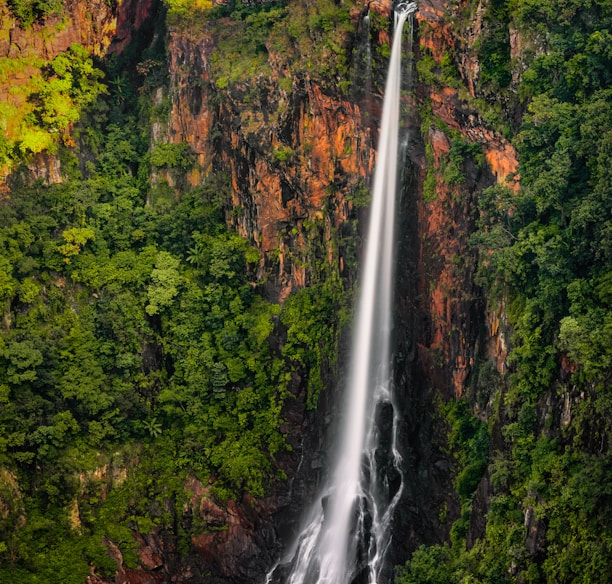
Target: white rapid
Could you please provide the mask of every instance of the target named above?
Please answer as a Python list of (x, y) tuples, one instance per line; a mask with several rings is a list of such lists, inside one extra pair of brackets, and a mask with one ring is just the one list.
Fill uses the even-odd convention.
[[(392, 395), (390, 338), (392, 327), (392, 294), (394, 277), (394, 234), (401, 79), (402, 32), (406, 21), (416, 10), (416, 3), (402, 2), (396, 7), (394, 36), (385, 91), (368, 232), (354, 332), (350, 369), (348, 377), (340, 438), (335, 456), (335, 466), (322, 495), (314, 506), (298, 540), (285, 563), (292, 565), (285, 584), (349, 584), (356, 579), (369, 584), (388, 584), (389, 578), (382, 576), (385, 556), (390, 540), (390, 524), (394, 508), (402, 493), (401, 457), (396, 447), (397, 410)], [(267, 582), (277, 582), (271, 572)], [(381, 436), (384, 426), (387, 436)]]

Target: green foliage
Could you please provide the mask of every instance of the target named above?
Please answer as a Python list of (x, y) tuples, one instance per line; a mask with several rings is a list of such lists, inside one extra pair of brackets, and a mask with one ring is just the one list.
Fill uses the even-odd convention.
[(287, 340), (282, 353), (291, 360), (302, 374), (307, 376), (307, 386), (308, 392), (307, 405), (311, 408), (316, 407), (319, 395), (325, 386), (325, 372), (330, 370), (337, 357), (338, 347), (337, 312), (342, 294), (341, 283), (337, 280), (329, 279), (324, 282), (299, 291), (286, 301), (282, 315), (282, 322), (287, 328)]
[(356, 208), (360, 208), (368, 206), (370, 204), (372, 195), (370, 188), (361, 181), (357, 185), (352, 192), (347, 194), (347, 200)]
[[(423, 121), (421, 127), (421, 133), (426, 141), (425, 148), (425, 157), (427, 165), (427, 171), (423, 185), (423, 197), (426, 202), (434, 201), (436, 194), (436, 188), (439, 181), (451, 187), (459, 185), (465, 182), (465, 164), (467, 160), (471, 160), (479, 167), (483, 165), (484, 158), (480, 144), (467, 141), (458, 131), (450, 128), (438, 119), (432, 118), (431, 111), (426, 110), (422, 112)], [(450, 144), (448, 154), (440, 157), (436, 165), (433, 148), (430, 142), (429, 131), (433, 127), (442, 132), (448, 137)]]
[(395, 580), (396, 584), (452, 584), (458, 581), (454, 576), (449, 565), (450, 554), (448, 548), (444, 546), (434, 546), (428, 547), (422, 546), (414, 552), (410, 560), (405, 567), (398, 568), (397, 575)]
[(609, 4), (604, 0), (593, 0), (586, 3), (550, 0), (542, 3), (519, 1), (510, 3), (511, 13), (518, 27), (532, 35), (546, 40), (546, 51), (532, 53), (528, 69), (524, 73), (519, 91), (524, 100), (542, 93), (547, 93), (563, 101), (574, 101), (583, 99), (609, 86), (612, 79), (611, 54), (608, 41), (612, 15)]
[(283, 163), (291, 159), (293, 155), (293, 150), (290, 148), (284, 148), (282, 147), (277, 149), (273, 152), (273, 156), (274, 160), (280, 163)]
[(95, 239), (95, 233), (93, 229), (89, 228), (75, 228), (66, 229), (62, 234), (65, 242), (63, 245), (58, 246), (58, 249), (65, 258), (76, 255), (80, 252), (83, 246), (89, 241)]
[(231, 15), (231, 20), (225, 19), (211, 23), (215, 30), (218, 41), (218, 49), (210, 58), (216, 74), (218, 89), (225, 89), (229, 83), (245, 82), (251, 84), (258, 73), (268, 73), (268, 49), (267, 45), (273, 42), (274, 37), (283, 33), (279, 31), (282, 27), (287, 14), (286, 9), (273, 3), (266, 4), (259, 8), (255, 7), (251, 8), (244, 6), (241, 2), (237, 2), (235, 10)]
[(181, 261), (167, 252), (161, 251), (156, 258), (155, 267), (151, 274), (151, 284), (148, 288), (147, 294), (149, 302), (145, 309), (148, 315), (153, 316), (171, 305), (173, 300), (178, 295), (178, 289), (181, 283), (181, 277), (178, 269)]
[[(289, 6), (284, 2), (244, 3), (240, 1), (229, 3), (212, 12), (209, 23), (217, 40), (216, 49), (211, 58), (211, 64), (218, 89), (234, 89), (232, 95), (257, 96), (260, 91), (255, 81), (270, 74), (270, 53), (275, 61), (284, 61), (290, 64), (293, 76), (302, 72), (317, 76), (323, 85), (337, 90), (341, 83), (343, 92), (350, 86), (350, 50), (345, 44), (347, 37), (353, 30), (349, 6), (329, 0), (325, 0), (308, 6), (296, 4)], [(281, 84), (288, 86), (291, 80), (281, 79)]]
[(476, 50), (480, 67), (480, 76), (479, 81), (483, 89), (489, 95), (501, 94), (509, 85), (512, 78), (512, 70), (509, 21), (510, 17), (508, 7), (510, 3), (503, 0), (493, 0), (488, 4), (484, 14), (483, 23), (485, 30), (476, 45)]
[(10, 66), (4, 62), (0, 63), (1, 76), (9, 83), (20, 73), (28, 74), (29, 82), (17, 84), (13, 97), (0, 107), (0, 125), (2, 132), (0, 143), (0, 165), (12, 166), (25, 157), (45, 151), (57, 149), (60, 136), (65, 144), (73, 144), (69, 132), (74, 123), (78, 121), (86, 108), (94, 103), (98, 97), (106, 92), (106, 86), (100, 81), (104, 74), (93, 66), (93, 61), (85, 49), (77, 44), (72, 44), (69, 49), (47, 62), (29, 57), (14, 59)]
[(425, 50), (423, 54), (416, 63), (416, 68), (419, 80), (423, 83), (435, 86), (445, 86), (452, 87), (457, 89), (461, 87), (461, 83), (459, 73), (455, 65), (453, 56), (447, 52), (443, 54), (438, 63), (433, 57), (429, 51)]
[(82, 109), (96, 100), (98, 96), (107, 89), (98, 81), (103, 75), (101, 71), (95, 68), (87, 51), (81, 45), (74, 44), (65, 52), (60, 54), (52, 60), (44, 71), (45, 82), (33, 98), (37, 104), (35, 111), (44, 126), (50, 129), (64, 130), (79, 119)]
[(281, 353), (288, 362), (290, 372), (295, 372), (294, 378), (305, 379), (307, 391), (307, 406), (315, 409), (321, 391), (329, 384), (329, 378), (335, 367), (339, 352), (339, 341), (342, 328), (348, 325), (350, 316), (351, 291), (346, 289), (336, 264), (330, 262), (330, 256), (337, 258), (341, 252), (347, 263), (353, 263), (356, 250), (356, 238), (348, 233), (343, 237), (334, 231), (329, 235), (325, 220), (317, 220), (305, 223), (307, 239), (303, 256), (289, 258), (294, 262), (307, 264), (311, 275), (309, 286), (291, 295), (285, 300), (280, 317), (286, 332), (286, 339)]
[(193, 152), (187, 143), (162, 143), (155, 146), (150, 155), (150, 160), (153, 167), (158, 168), (176, 168), (185, 170), (193, 166), (194, 160)]
[(423, 83), (429, 85), (438, 85), (438, 75), (436, 74), (437, 64), (432, 55), (425, 53), (416, 63), (416, 68), (419, 80)]
[(443, 166), (442, 175), (444, 182), (450, 186), (461, 184), (465, 182), (464, 169), (465, 160), (469, 157), (476, 162), (477, 166), (482, 166), (484, 162), (484, 158), (481, 146), (477, 143), (469, 142), (457, 132), (451, 132), (450, 147), (448, 155), (448, 159)]
[(212, 0), (164, 0), (164, 3), (168, 10), (168, 18), (169, 24), (176, 26), (183, 27), (200, 22), (212, 9), (214, 5)]
[(462, 514), (469, 513), (473, 495), (487, 467), (489, 448), (489, 439), (486, 425), (473, 415), (466, 399), (461, 399), (456, 401), (451, 401), (444, 408), (444, 415), (450, 428), (448, 439), (449, 447), (457, 462), (458, 471), (455, 480), (455, 488), (462, 504)]
[(35, 21), (43, 21), (48, 17), (55, 14), (60, 14), (63, 7), (63, 0), (7, 0), (8, 5), (15, 16), (19, 20), (22, 27), (30, 27)]

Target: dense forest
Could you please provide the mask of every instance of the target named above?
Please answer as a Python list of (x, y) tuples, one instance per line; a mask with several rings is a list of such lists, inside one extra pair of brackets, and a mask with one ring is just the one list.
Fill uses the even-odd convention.
[[(359, 96), (358, 16), (361, 6), (346, 0), (212, 3), (198, 0), (164, 0), (123, 51), (103, 55), (78, 43), (50, 58), (32, 53), (0, 55), (0, 335), (0, 583), (84, 583), (91, 575), (114, 582), (118, 550), (126, 567), (140, 567), (139, 544), (148, 533), (171, 534), (178, 558), (193, 554), (194, 536), (228, 528), (203, 522), (191, 504), (190, 481), (195, 477), (219, 506), (249, 498), (262, 500), (289, 479), (279, 461), (293, 449), (285, 405), (303, 391), (306, 409), (313, 411), (342, 365), (337, 360), (356, 291), (359, 221), (368, 198), (362, 180), (349, 184), (347, 221), (341, 230), (324, 216), (336, 212), (332, 204), (300, 223), (301, 251), (290, 259), (306, 269), (307, 279), (284, 299), (267, 292), (283, 249), (264, 257), (260, 241), (235, 230), (243, 215), (226, 161), (217, 159), (193, 181), (201, 161), (187, 141), (161, 141), (154, 131), (170, 119), (168, 30), (188, 32), (205, 22), (216, 42), (209, 64), (211, 107), (221, 116), (230, 100), (260, 104), (273, 55), (283, 53), (292, 73), (274, 82), (283, 96), (298, 92), (298, 79), (314, 79), (329, 95)], [(414, 96), (423, 127), (437, 124), (417, 87), (450, 87), (467, 94), (461, 59), (463, 33), (479, 17), (480, 35), (471, 48), (480, 66), (476, 90), (465, 98), (492, 130), (515, 147), (519, 165), (513, 181), (490, 186), (479, 193), (470, 249), (478, 264), (475, 280), (489, 311), (502, 313), (509, 349), (502, 371), (482, 351), (461, 397), (434, 400), (453, 468), (447, 488), (461, 510), (457, 515), (438, 509), (450, 537), (419, 547), (397, 571), (396, 583), (607, 582), (612, 568), (611, 364), (612, 360), (612, 6), (609, 1), (472, 0), (443, 4), (459, 43), (441, 58), (424, 47), (416, 51)], [(8, 0), (2, 7), (2, 39), (9, 38), (8, 26), (37, 33), (60, 19), (68, 1)], [(455, 138), (440, 179), (450, 185), (461, 183), (466, 160), (483, 158), (477, 145)], [(382, 87), (391, 19), (372, 14), (374, 92)], [(287, 144), (261, 145), (273, 169), (310, 154), (306, 143), (300, 154)], [(282, 119), (288, 107), (282, 98), (269, 118)], [(437, 196), (427, 178), (436, 174), (428, 170), (421, 197)], [(210, 149), (222, 143), (222, 125), (210, 135)], [(334, 182), (327, 187), (329, 196), (345, 187)]]

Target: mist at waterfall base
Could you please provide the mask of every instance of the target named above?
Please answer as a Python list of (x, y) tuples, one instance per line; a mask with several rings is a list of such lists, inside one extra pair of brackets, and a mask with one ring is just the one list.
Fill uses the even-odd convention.
[(267, 582), (282, 582), (286, 584), (386, 584), (392, 581), (392, 569), (384, 561), (391, 539), (390, 526), (395, 508), (403, 489), (402, 458), (395, 444), (399, 420), (392, 390), (390, 339), (392, 330), (392, 294), (394, 278), (394, 234), (400, 104), (402, 35), (405, 22), (409, 19), (412, 32), (412, 17), (417, 7), (415, 3), (402, 2), (394, 9), (395, 29), (385, 89), (367, 242), (361, 276), (360, 294), (354, 325), (354, 335), (340, 437), (330, 478), (312, 507), (300, 535), (279, 566), (268, 575)]

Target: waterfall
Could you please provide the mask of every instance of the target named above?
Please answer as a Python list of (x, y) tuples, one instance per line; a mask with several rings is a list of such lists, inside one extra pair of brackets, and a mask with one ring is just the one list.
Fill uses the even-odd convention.
[(360, 24), (357, 30), (357, 48), (354, 59), (351, 94), (354, 100), (361, 103), (362, 114), (362, 118), (366, 123), (368, 127), (371, 126), (372, 98), (372, 59), (371, 36), (371, 20), (370, 11), (368, 6), (360, 21)]
[(271, 571), (266, 582), (282, 581), (288, 584), (349, 584), (356, 581), (377, 584), (390, 581), (391, 577), (383, 574), (385, 555), (391, 540), (390, 524), (395, 506), (402, 494), (402, 460), (396, 445), (397, 410), (393, 400), (390, 343), (392, 328), (392, 293), (394, 277), (394, 234), (400, 101), (402, 33), (406, 20), (417, 10), (414, 2), (402, 2), (396, 7), (394, 35), (386, 83), (370, 214), (370, 221), (354, 329), (353, 345), (345, 398), (344, 417), (333, 469), (327, 485), (313, 507), (300, 536), (284, 563), (291, 565), (284, 580), (277, 580)]

